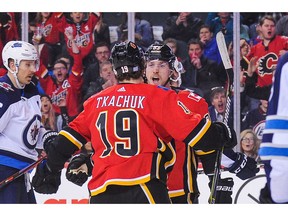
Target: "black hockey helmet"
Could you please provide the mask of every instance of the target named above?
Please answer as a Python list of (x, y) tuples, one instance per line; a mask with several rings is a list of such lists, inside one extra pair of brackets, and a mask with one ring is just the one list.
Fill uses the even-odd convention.
[(143, 53), (141, 49), (134, 42), (130, 41), (128, 42), (122, 42), (114, 45), (114, 46), (111, 51), (111, 59), (113, 66), (114, 71), (116, 71), (116, 74), (126, 73), (130, 72), (134, 72), (143, 71), (144, 69), (144, 64)]
[(144, 55), (145, 57), (145, 61), (158, 60), (160, 60), (168, 62), (171, 69), (173, 69), (173, 65), (176, 58), (171, 48), (167, 45), (159, 44), (161, 43), (157, 42), (148, 47), (148, 48)]

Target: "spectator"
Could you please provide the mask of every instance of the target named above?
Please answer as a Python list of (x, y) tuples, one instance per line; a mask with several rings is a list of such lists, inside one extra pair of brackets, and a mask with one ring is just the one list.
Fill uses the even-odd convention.
[(288, 36), (288, 14), (287, 12), (277, 21), (276, 26), (276, 33), (277, 35)]
[(247, 74), (248, 67), (250, 63), (250, 62), (247, 57), (247, 56), (249, 53), (251, 48), (247, 40), (243, 38), (241, 38), (240, 41), (240, 70), (241, 68), (240, 75), (240, 101), (241, 119), (242, 119), (246, 113), (250, 110), (257, 108), (260, 101), (247, 95), (245, 85)]
[[(32, 41), (38, 43), (39, 46), (44, 46), (42, 47), (41, 48), (41, 52), (39, 52), (40, 56), (40, 61), (50, 70), (53, 64), (56, 60), (56, 56), (58, 56), (62, 51), (63, 40), (62, 42), (61, 39), (61, 34), (58, 28), (59, 22), (59, 18), (57, 17), (61, 14), (57, 13), (49, 12), (38, 12), (36, 15), (35, 20), (34, 19), (32, 23), (30, 21), (30, 26), (34, 29), (32, 29), (34, 32)], [(36, 27), (32, 27), (33, 25)], [(38, 28), (38, 33), (37, 31)]]
[[(212, 12), (214, 13), (208, 13), (208, 15), (206, 19), (205, 24), (209, 25), (215, 37), (218, 32), (222, 31), (225, 37), (226, 44), (230, 44), (233, 40), (233, 17), (232, 13), (228, 12), (222, 12), (216, 13)], [(241, 19), (242, 19), (240, 16), (240, 24), (241, 22), (240, 29), (240, 37), (249, 40), (249, 27), (245, 25), (243, 25)]]
[(267, 116), (268, 101), (266, 100), (260, 100), (260, 102), (258, 106), (259, 107), (252, 110), (251, 110), (246, 114), (242, 120), (241, 127), (241, 131), (247, 129), (252, 129), (257, 136), (260, 140), (262, 139), (262, 135), (265, 124), (266, 114)]
[(41, 121), (45, 129), (48, 130), (58, 131), (56, 121), (57, 121), (54, 109), (53, 108), (52, 102), (51, 98), (47, 95), (41, 95), (40, 100), (41, 98), (41, 110), (42, 116)]
[(0, 57), (0, 67), (4, 68), (6, 71), (6, 69), (3, 64), (2, 59), (2, 51), (5, 44), (10, 41), (15, 40), (19, 40), (20, 38), (18, 32), (18, 27), (16, 23), (15, 17), (15, 13), (13, 12), (1, 12), (0, 15)]
[(62, 60), (58, 60), (54, 63), (53, 68), (53, 76), (49, 75), (47, 69), (42, 65), (40, 69), (36, 74), (43, 89), (47, 95), (51, 98), (56, 115), (58, 119), (62, 120), (61, 110), (67, 106), (67, 113), (69, 117), (69, 121), (76, 117), (79, 114), (81, 101), (81, 89), (83, 81), (83, 73), (82, 56), (78, 54), (73, 54), (74, 62), (72, 69), (72, 73), (68, 75), (68, 71), (66, 62)]
[(73, 52), (72, 49), (72, 40), (68, 38), (66, 33), (64, 32), (68, 31), (74, 37), (72, 37), (76, 44), (78, 48), (83, 59), (84, 68), (85, 67), (92, 61), (90, 56), (92, 51), (94, 42), (93, 37), (93, 32), (98, 21), (100, 16), (100, 13), (89, 13), (88, 17), (86, 20), (83, 12), (72, 12), (69, 14), (71, 18), (66, 18), (63, 13), (61, 14), (60, 18), (59, 29), (64, 35), (66, 49), (71, 56)]
[[(275, 25), (276, 23), (273, 17), (269, 15), (265, 15), (267, 16), (262, 17), (259, 23), (259, 28), (261, 32), (262, 36), (262, 43), (259, 43), (251, 47), (251, 51), (247, 57), (253, 65), (252, 71), (248, 71), (248, 75), (251, 76), (255, 72), (257, 76), (257, 81), (256, 86), (262, 87), (264, 86), (268, 86), (272, 84), (273, 71), (275, 70), (278, 60), (280, 56), (287, 52), (288, 48), (288, 37), (280, 36), (276, 35), (276, 30)], [(256, 60), (252, 60), (253, 57)]]
[[(211, 106), (209, 106), (209, 113), (212, 121), (216, 121), (223, 122), (225, 115), (226, 108), (227, 104), (227, 100), (226, 91), (224, 87), (216, 87), (212, 89), (210, 97)], [(232, 129), (233, 127), (233, 104), (231, 104), (230, 107), (228, 120), (228, 124)]]
[[(152, 28), (150, 22), (144, 19), (142, 19), (141, 14), (142, 13), (135, 13), (135, 43), (139, 46), (145, 51), (153, 42), (153, 37)], [(127, 13), (123, 13), (123, 18), (122, 22), (119, 26), (117, 30), (118, 32), (118, 37), (120, 40), (121, 41), (126, 41), (128, 38), (128, 27), (127, 22), (128, 18)]]
[(94, 38), (94, 44), (96, 44), (100, 42), (104, 42), (108, 44), (110, 47), (110, 37), (109, 26), (103, 20), (103, 14), (100, 14), (99, 20), (95, 26), (93, 34), (94, 35), (93, 40)]
[(164, 44), (168, 45), (172, 50), (173, 52), (176, 56), (179, 62), (180, 61), (181, 63), (181, 57), (179, 56), (178, 55), (179, 50), (177, 46), (177, 40), (173, 38), (168, 38), (164, 40), (163, 43)]
[(83, 101), (85, 101), (91, 96), (109, 87), (117, 84), (117, 81), (115, 75), (113, 71), (111, 62), (107, 60), (101, 63), (100, 64), (100, 75), (97, 79), (96, 81), (91, 81), (87, 90), (87, 92), (85, 96), (84, 94)]
[(254, 131), (250, 129), (246, 129), (246, 130), (241, 131), (240, 136), (240, 143), (241, 141), (240, 148), (240, 152), (244, 153), (245, 155), (254, 159), (259, 163), (260, 163), (260, 158), (258, 154), (259, 147), (260, 145), (260, 141)]
[(169, 16), (166, 22), (166, 26), (164, 26), (164, 30), (162, 36), (163, 39), (172, 38), (176, 39), (177, 41), (181, 41), (187, 44), (190, 39), (197, 39), (198, 37), (200, 26), (204, 24), (202, 20), (200, 18), (194, 17), (193, 13), (189, 12), (178, 12), (180, 13), (176, 16)]
[(182, 82), (182, 86), (187, 88), (194, 89), (198, 95), (203, 96), (206, 100), (210, 106), (210, 94), (213, 87), (221, 86), (225, 86), (225, 82), (227, 77), (223, 66), (219, 65), (214, 61), (207, 59), (203, 54), (203, 50), (204, 46), (202, 42), (198, 40), (191, 39), (188, 43), (188, 51), (189, 57), (185, 59), (182, 63), (184, 68), (186, 72), (181, 74)]
[(85, 70), (85, 71), (83, 79), (82, 93), (81, 93), (83, 98), (87, 93), (87, 91), (90, 85), (90, 82), (96, 82), (100, 75), (100, 64), (108, 60), (109, 60), (110, 52), (109, 46), (107, 43), (103, 42), (100, 42), (96, 44), (93, 49), (96, 61), (88, 66)]
[(208, 25), (203, 25), (200, 27), (199, 36), (200, 40), (204, 45), (204, 50), (203, 55), (207, 58), (216, 62), (219, 64), (223, 63), (222, 62), (216, 39), (217, 38), (213, 37), (213, 33)]

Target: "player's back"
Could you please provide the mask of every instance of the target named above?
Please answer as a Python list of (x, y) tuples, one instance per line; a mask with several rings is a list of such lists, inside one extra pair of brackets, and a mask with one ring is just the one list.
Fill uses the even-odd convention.
[[(173, 153), (172, 146), (168, 146), (158, 140), (159, 137), (166, 135), (168, 130), (178, 138), (184, 140), (191, 130), (193, 124), (198, 124), (202, 117), (192, 117), (188, 128), (186, 123), (182, 123), (181, 119), (188, 118), (183, 114), (186, 110), (177, 103), (177, 94), (172, 90), (145, 84), (120, 84), (104, 90), (87, 100), (84, 105), (84, 111), (69, 125), (74, 129), (79, 131), (89, 140), (91, 140), (94, 151), (93, 161), (95, 166), (99, 165), (99, 168), (93, 170), (93, 178), (89, 184), (90, 189), (96, 189), (94, 195), (98, 194), (101, 187), (108, 184), (118, 183), (128, 185), (146, 182), (155, 177), (161, 179), (166, 175), (164, 167), (168, 164), (173, 161)], [(157, 131), (158, 125), (162, 125), (161, 131)]]

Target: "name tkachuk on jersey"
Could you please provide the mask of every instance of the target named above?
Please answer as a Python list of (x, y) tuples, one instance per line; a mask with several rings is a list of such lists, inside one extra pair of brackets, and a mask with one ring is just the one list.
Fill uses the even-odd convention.
[[(23, 89), (18, 89), (14, 87), (7, 75), (0, 78), (0, 104), (3, 104), (0, 107), (0, 149), (1, 155), (0, 160), (0, 164), (7, 165), (18, 169), (22, 169), (37, 159), (38, 154), (35, 148), (43, 148), (39, 138), (45, 131), (45, 129), (41, 127), (41, 114), (40, 107), (41, 103), (36, 86), (32, 82)], [(34, 110), (31, 113), (30, 110)]]
[(145, 96), (124, 95), (123, 95), (118, 95), (120, 96), (111, 96), (97, 97), (97, 103), (96, 108), (102, 107), (113, 106), (127, 108), (135, 108), (142, 109), (144, 108), (143, 103)]

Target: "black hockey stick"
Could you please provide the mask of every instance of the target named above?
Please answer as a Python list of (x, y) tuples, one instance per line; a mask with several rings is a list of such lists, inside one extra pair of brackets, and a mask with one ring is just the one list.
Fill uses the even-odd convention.
[(31, 164), (15, 173), (7, 178), (0, 182), (0, 189), (1, 189), (8, 184), (14, 180), (20, 177), (21, 176), (34, 168), (45, 159), (46, 159), (46, 156), (41, 156), (39, 159)]
[[(222, 32), (221, 31), (216, 34), (216, 40), (223, 64), (225, 68), (227, 76), (227, 81), (226, 86), (227, 84), (226, 91), (226, 95), (227, 101), (225, 113), (223, 123), (228, 124), (229, 115), (231, 102), (231, 98), (230, 100), (232, 90), (233, 82), (230, 81), (233, 81), (233, 69), (229, 56), (226, 45), (225, 38)], [(221, 166), (221, 160), (224, 147), (222, 147), (222, 149), (217, 151), (216, 159), (215, 163), (214, 172), (211, 189), (210, 188), (210, 192), (209, 201), (208, 199), (209, 204), (215, 204), (218, 181), (220, 176)]]

